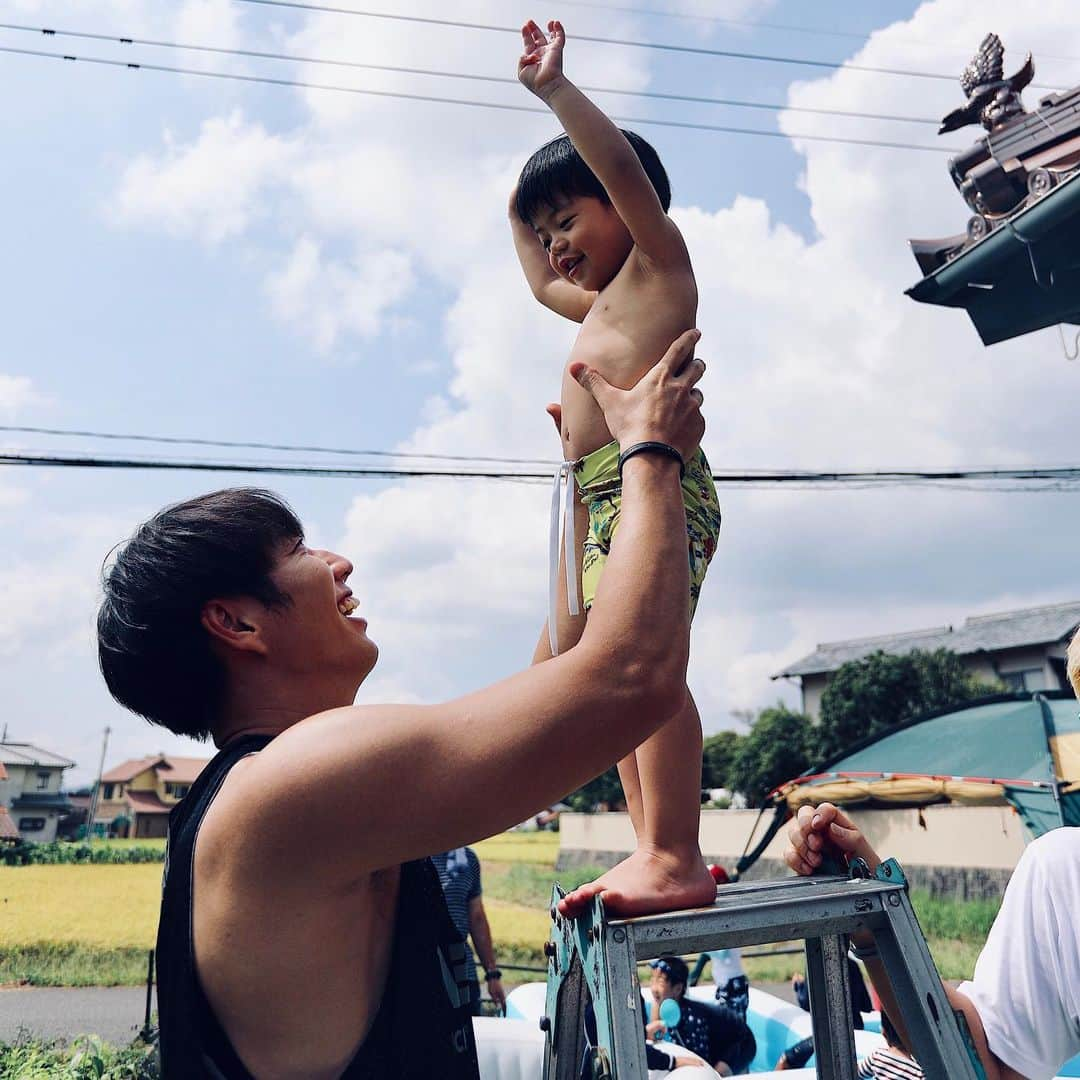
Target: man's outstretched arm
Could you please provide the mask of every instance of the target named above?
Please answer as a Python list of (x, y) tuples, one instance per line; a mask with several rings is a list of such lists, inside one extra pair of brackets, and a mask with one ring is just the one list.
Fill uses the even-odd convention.
[[(240, 829), (274, 840), (270, 848), (295, 867), (297, 862), (342, 880), (501, 831), (595, 777), (652, 733), (684, 704), (688, 643), (685, 519), (676, 460), (646, 452), (626, 462), (621, 522), (585, 633), (569, 653), (442, 706), (343, 707), (305, 720), (275, 738), (244, 773), (244, 788), (265, 785), (257, 809), (237, 783), (230, 807)], [(613, 389), (595, 372), (579, 364), (577, 377), (594, 392), (613, 434), (624, 448), (643, 441), (667, 442), (689, 457), (704, 429), (696, 383), (705, 368), (700, 360), (688, 360), (699, 334), (686, 332), (631, 391)]]

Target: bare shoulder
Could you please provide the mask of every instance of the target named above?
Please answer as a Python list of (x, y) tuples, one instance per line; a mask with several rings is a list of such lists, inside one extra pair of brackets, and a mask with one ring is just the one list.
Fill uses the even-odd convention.
[(662, 225), (650, 238), (648, 250), (635, 242), (633, 256), (642, 270), (652, 273), (661, 272), (692, 273), (689, 251), (681, 231), (671, 217), (665, 214)]

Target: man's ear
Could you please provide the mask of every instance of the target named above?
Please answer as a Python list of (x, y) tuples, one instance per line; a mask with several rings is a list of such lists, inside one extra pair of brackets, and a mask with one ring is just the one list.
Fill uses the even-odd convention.
[(261, 633), (262, 616), (266, 610), (250, 597), (235, 598), (216, 598), (206, 602), (201, 613), (201, 623), (213, 640), (228, 648), (265, 655), (269, 649)]

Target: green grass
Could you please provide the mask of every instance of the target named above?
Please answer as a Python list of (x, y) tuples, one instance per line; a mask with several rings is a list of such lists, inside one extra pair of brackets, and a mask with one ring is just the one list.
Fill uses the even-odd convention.
[(0, 948), (0, 985), (61, 986), (118, 986), (143, 984), (147, 978), (148, 949), (134, 947), (112, 948), (76, 943), (44, 943)]
[(153, 1048), (138, 1040), (126, 1047), (113, 1047), (92, 1036), (78, 1039), (71, 1046), (61, 1041), (45, 1042), (35, 1039), (18, 1039), (10, 1044), (0, 1043), (0, 1076), (8, 1080), (117, 1080), (156, 1080), (160, 1075)]
[(505, 863), (484, 860), (482, 866), (484, 896), (516, 904), (545, 909), (549, 906), (553, 881), (557, 880), (568, 891), (599, 876), (604, 870), (599, 867), (585, 867), (561, 871), (556, 875), (552, 868), (522, 862)]

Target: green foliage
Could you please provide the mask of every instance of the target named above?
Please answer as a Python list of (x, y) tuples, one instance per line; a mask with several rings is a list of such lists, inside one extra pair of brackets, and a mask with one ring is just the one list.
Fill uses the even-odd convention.
[(1001, 904), (1000, 898), (962, 901), (933, 897), (926, 890), (914, 890), (911, 895), (912, 904), (925, 936), (981, 945), (985, 942)]
[(706, 789), (721, 788), (730, 788), (730, 769), (743, 737), (734, 731), (726, 730), (705, 738), (703, 745), (702, 787)]
[[(0, 945), (0, 985), (11, 984), (37, 986), (94, 986), (137, 985), (145, 983), (148, 963), (148, 949), (132, 947), (112, 948), (74, 943), (42, 942), (36, 944), (16, 946)], [(6, 1075), (0, 1069), (0, 1077)]]
[(124, 864), (162, 862), (164, 858), (164, 847), (136, 846), (119, 847), (102, 844), (73, 843), (61, 841), (47, 843), (34, 843), (21, 839), (10, 845), (0, 846), (0, 864), (10, 866), (87, 863), (100, 864)]
[(932, 652), (916, 650), (900, 657), (879, 651), (863, 659), (849, 662), (839, 668), (829, 683), (821, 699), (820, 722), (814, 729), (813, 756), (818, 762), (845, 751), (859, 741), (926, 713), (951, 707), (1000, 691), (1000, 686), (982, 682), (965, 670), (958, 656), (945, 648)]
[(609, 808), (624, 802), (624, 797), (616, 766), (612, 766), (604, 773), (568, 796), (563, 800), (573, 811), (588, 813), (594, 812), (598, 804), (606, 804)]
[(139, 1040), (126, 1047), (114, 1048), (95, 1036), (79, 1038), (72, 1046), (61, 1043), (46, 1043), (36, 1040), (19, 1038), (12, 1044), (0, 1043), (0, 1075), (9, 1080), (125, 1080), (156, 1080), (160, 1075), (155, 1048)]
[(498, 900), (537, 908), (546, 909), (550, 899), (553, 881), (558, 880), (565, 890), (570, 891), (604, 874), (604, 868), (595, 866), (577, 867), (556, 872), (552, 868), (521, 863), (512, 865), (484, 864), (482, 868), (483, 895)]
[(780, 784), (804, 772), (810, 763), (808, 746), (811, 730), (808, 718), (779, 703), (774, 707), (763, 709), (752, 722), (750, 732), (741, 738), (729, 768), (729, 786), (743, 793), (751, 806), (762, 806), (769, 793)]

